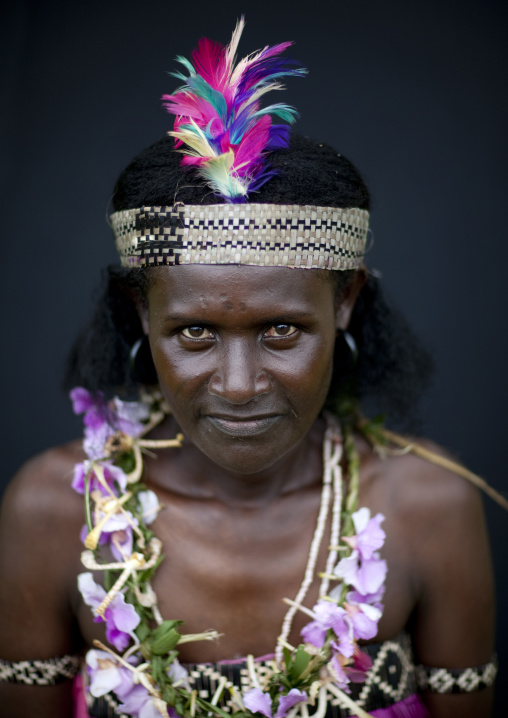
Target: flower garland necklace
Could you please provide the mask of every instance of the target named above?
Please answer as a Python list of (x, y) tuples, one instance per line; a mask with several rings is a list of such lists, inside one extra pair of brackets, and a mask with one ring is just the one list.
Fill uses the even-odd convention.
[[(110, 402), (79, 387), (70, 392), (75, 413), (84, 414), (85, 434), (83, 447), (89, 459), (76, 465), (72, 487), (85, 498), (86, 523), (81, 537), (85, 545), (81, 558), (87, 572), (78, 575), (78, 586), (85, 603), (91, 607), (96, 622), (105, 622), (108, 646), (97, 640), (86, 656), (91, 695), (97, 698), (114, 692), (120, 712), (138, 718), (211, 716), (225, 718), (231, 715), (218, 705), (225, 690), (231, 693), (231, 706), (237, 718), (249, 718), (257, 713), (269, 718), (309, 718), (309, 707), (314, 707), (312, 718), (324, 718), (329, 695), (361, 718), (369, 716), (349, 696), (349, 682), (364, 681), (371, 664), (370, 657), (359, 649), (358, 640), (374, 638), (381, 612), (387, 566), (378, 554), (386, 536), (380, 525), (384, 518), (380, 513), (371, 518), (369, 508), (357, 509), (359, 461), (350, 432), (342, 439), (335, 419), (329, 418), (323, 446), (323, 484), (320, 509), (303, 581), (295, 600), (283, 599), (289, 606), (276, 647), (275, 660), (269, 661), (261, 679), (252, 656), (246, 658), (252, 688), (242, 693), (234, 687), (226, 688), (224, 679), (209, 702), (190, 687), (186, 670), (178, 661), (178, 646), (191, 641), (216, 639), (219, 633), (181, 634), (179, 620), (163, 620), (150, 582), (161, 560), (162, 544), (148, 527), (161, 509), (157, 496), (142, 484), (142, 450), (179, 447), (184, 437), (161, 441), (142, 438), (169, 413), (159, 392), (142, 395), (140, 402), (124, 402), (117, 398)], [(311, 611), (302, 605), (312, 581), (332, 502), (331, 544), (320, 588), (320, 598)], [(312, 620), (300, 631), (304, 642), (296, 648), (287, 643), (296, 610), (304, 611)], [(342, 501), (342, 474), (340, 464), (344, 442), (350, 476), (347, 496)], [(108, 548), (115, 561), (102, 561), (101, 548)], [(104, 585), (96, 583), (91, 571), (103, 571)], [(330, 580), (337, 584), (330, 591)]]

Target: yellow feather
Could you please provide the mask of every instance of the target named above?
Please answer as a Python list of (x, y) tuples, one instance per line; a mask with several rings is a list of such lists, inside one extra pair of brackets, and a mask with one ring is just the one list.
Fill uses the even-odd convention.
[(168, 134), (180, 140), (193, 149), (195, 153), (184, 151), (186, 153), (192, 156), (211, 157), (217, 157), (217, 153), (208, 141), (204, 133), (197, 125), (191, 117), (190, 122), (194, 129), (190, 129), (182, 128), (177, 131), (170, 131)]
[(224, 196), (229, 197), (247, 194), (247, 189), (244, 183), (237, 177), (235, 173), (229, 173), (234, 161), (234, 154), (233, 150), (229, 150), (228, 152), (210, 159), (199, 168), (200, 173), (214, 189)]
[(245, 20), (243, 14), (239, 20), (238, 20), (235, 28), (233, 32), (232, 37), (226, 52), (226, 56), (229, 68), (233, 67), (238, 46), (241, 35), (245, 26)]

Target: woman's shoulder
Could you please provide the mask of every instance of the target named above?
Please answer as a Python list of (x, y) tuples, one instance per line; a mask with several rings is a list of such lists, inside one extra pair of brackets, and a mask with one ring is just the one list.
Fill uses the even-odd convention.
[(376, 503), (382, 500), (385, 506), (389, 508), (393, 517), (417, 527), (423, 524), (428, 526), (430, 520), (437, 530), (442, 523), (448, 528), (452, 522), (468, 522), (473, 516), (477, 522), (482, 514), (482, 503), (480, 491), (461, 474), (465, 468), (458, 458), (448, 451), (427, 438), (398, 437), (400, 445), (390, 442), (385, 446), (374, 448), (365, 441), (360, 439), (363, 481)]
[[(80, 532), (85, 520), (82, 498), (71, 488), (74, 465), (83, 459), (80, 441), (48, 450), (25, 463), (8, 485), (3, 499), (0, 516), (0, 614), (6, 617), (0, 632), (0, 650), (4, 658), (14, 660), (62, 655), (74, 650), (73, 642), (76, 638), (72, 609), (76, 588), (76, 576), (79, 571), (82, 546), (80, 539)], [(19, 626), (30, 626), (30, 631), (20, 632)]]
[[(360, 489), (373, 513), (382, 513), (385, 517), (386, 542), (383, 555), (395, 581), (403, 581), (416, 605), (414, 643), (420, 661), (428, 665), (460, 665), (464, 660), (471, 665), (488, 661), (492, 650), (493, 602), (493, 583), (488, 541), (481, 494), (477, 488), (460, 473), (464, 468), (450, 452), (428, 440), (406, 438), (405, 447), (389, 443), (385, 451), (377, 452), (367, 445), (362, 446), (362, 472)], [(463, 635), (466, 626), (470, 634), (466, 641)]]
[(78, 517), (83, 518), (82, 500), (71, 488), (75, 465), (84, 459), (81, 440), (77, 440), (66, 444), (52, 448), (28, 460), (19, 470), (8, 484), (3, 497), (0, 518), (0, 525), (7, 528), (11, 535), (16, 534), (21, 530), (28, 530), (32, 536), (38, 528), (44, 529), (52, 520), (58, 520), (60, 527), (69, 522), (75, 522)]

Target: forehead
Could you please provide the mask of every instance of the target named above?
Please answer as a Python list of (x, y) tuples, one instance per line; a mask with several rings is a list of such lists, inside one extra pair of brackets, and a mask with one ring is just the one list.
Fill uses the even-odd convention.
[(322, 308), (323, 303), (333, 302), (334, 288), (333, 273), (327, 270), (227, 265), (184, 265), (159, 267), (151, 270), (150, 285), (148, 292), (149, 305), (162, 305), (174, 307), (175, 309), (189, 307), (204, 308), (219, 304), (238, 309), (245, 308), (265, 310), (274, 307), (306, 311)]

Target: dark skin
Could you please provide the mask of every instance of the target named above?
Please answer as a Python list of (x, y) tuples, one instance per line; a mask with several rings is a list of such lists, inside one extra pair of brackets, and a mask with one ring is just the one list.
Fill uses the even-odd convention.
[[(163, 542), (165, 557), (154, 582), (163, 616), (184, 618), (186, 633), (214, 628), (224, 635), (215, 643), (190, 643), (182, 646), (181, 661), (208, 661), (272, 653), (285, 611), (281, 598), (295, 596), (302, 580), (320, 501), (322, 469), (321, 448), (325, 424), (320, 413), (329, 386), (336, 329), (346, 328), (364, 276), (360, 271), (345, 294), (337, 299), (329, 273), (278, 268), (193, 266), (157, 269), (145, 303), (139, 302), (140, 317), (149, 339), (162, 390), (174, 414), (153, 432), (153, 438), (167, 438), (181, 429), (186, 437), (182, 449), (159, 451), (146, 459), (144, 480), (166, 507), (152, 527)], [(464, 667), (487, 663), (493, 650), (493, 593), (490, 561), (480, 496), (465, 480), (412, 455), (379, 457), (361, 436), (355, 437), (361, 460), (359, 505), (384, 514), (387, 537), (382, 553), (389, 566), (383, 614), (375, 642), (392, 638), (404, 629), (412, 632), (417, 661), (433, 666)], [(7, 659), (46, 658), (77, 651), (104, 635), (77, 593), (76, 576), (81, 572), (79, 532), (83, 523), (82, 498), (68, 490), (73, 467), (83, 456), (78, 442), (49, 452), (29, 462), (12, 482), (4, 500), (0, 531), (0, 655)], [(48, 688), (0, 684), (0, 705), (9, 707), (11, 717), (69, 718), (71, 711), (70, 683)], [(491, 690), (460, 696), (425, 696), (432, 718), (476, 718), (489, 715)], [(296, 646), (306, 616), (296, 615), (289, 641)], [(311, 607), (319, 595), (315, 580), (305, 603)], [(318, 567), (325, 566), (328, 534), (321, 548)]]

